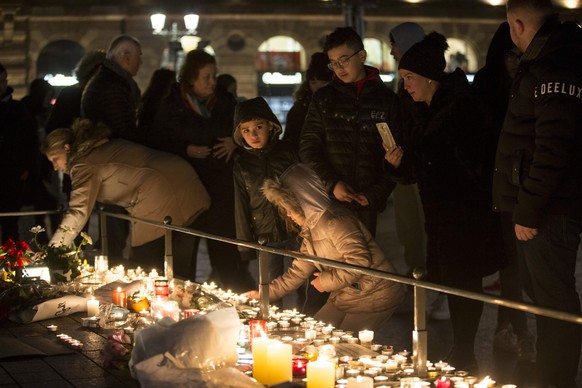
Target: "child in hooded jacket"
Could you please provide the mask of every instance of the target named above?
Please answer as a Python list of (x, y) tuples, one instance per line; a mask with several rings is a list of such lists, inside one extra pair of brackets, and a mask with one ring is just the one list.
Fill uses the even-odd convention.
[[(268, 246), (283, 249), (298, 249), (298, 242), (296, 233), (289, 232), (284, 219), (280, 216), (276, 207), (268, 202), (261, 191), (264, 180), (268, 178), (273, 179), (279, 176), (290, 166), (299, 160), (297, 152), (290, 143), (278, 140), (282, 130), (279, 121), (266, 102), (261, 96), (241, 102), (235, 108), (233, 140), (245, 150), (235, 161), (234, 169), (235, 203), (235, 214), (236, 234), (238, 239), (252, 242), (256, 242), (265, 237)], [(270, 262), (270, 280), (284, 273), (285, 258), (279, 255), (272, 254)], [(249, 261), (257, 257), (254, 250), (244, 247), (238, 247), (243, 261)]]

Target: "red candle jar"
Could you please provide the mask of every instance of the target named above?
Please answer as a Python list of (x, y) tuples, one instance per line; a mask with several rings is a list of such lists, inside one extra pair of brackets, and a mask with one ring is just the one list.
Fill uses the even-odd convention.
[(197, 315), (200, 313), (200, 310), (196, 309), (184, 309), (183, 312), (183, 318), (185, 319), (192, 316)]
[(112, 303), (115, 305), (127, 308), (127, 291), (120, 288), (117, 288), (117, 290), (113, 290), (112, 293)]
[(292, 365), (293, 377), (305, 377), (306, 373), (306, 368), (308, 361), (307, 359), (300, 357), (294, 357), (292, 360)]
[(449, 388), (451, 387), (451, 383), (450, 379), (447, 378), (443, 376), (444, 377), (442, 377), (436, 381), (436, 388)]
[(169, 295), (169, 290), (168, 281), (165, 279), (156, 279), (154, 283), (154, 292), (156, 297), (168, 297)]
[(252, 349), (252, 342), (254, 338), (261, 337), (266, 337), (268, 333), (267, 321), (265, 320), (252, 320), (250, 321), (249, 322), (249, 339), (251, 346), (251, 351)]

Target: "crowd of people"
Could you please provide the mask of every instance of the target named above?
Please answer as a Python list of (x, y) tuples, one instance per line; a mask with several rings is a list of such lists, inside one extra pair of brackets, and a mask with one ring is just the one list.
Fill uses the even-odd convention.
[[(425, 268), (429, 281), (480, 293), (484, 276), (500, 271), (501, 297), (523, 301), (522, 288), (536, 305), (580, 314), (574, 274), (582, 223), (582, 30), (575, 23), (559, 21), (550, 0), (507, 0), (507, 22), (502, 23), (491, 42), (486, 63), (470, 85), (463, 70), (446, 67), (447, 38), (410, 21), (391, 28), (389, 36), (400, 79), (394, 92), (383, 83), (377, 69), (366, 65), (367, 54), (361, 37), (351, 27), (339, 27), (326, 36), (322, 51), (313, 55), (284, 128), (261, 96), (247, 100), (236, 95), (236, 79), (223, 73), (217, 85), (217, 59), (203, 50), (190, 51), (179, 71), (157, 69), (144, 95), (134, 80), (142, 62), (141, 42), (129, 35), (114, 37), (108, 49), (89, 52), (77, 67), (78, 84), (61, 91), (51, 112), (52, 87), (40, 79), (32, 82), (29, 95), (21, 101), (12, 100), (6, 69), (0, 64), (0, 145), (4, 180), (0, 188), (0, 212), (17, 212), (26, 200), (47, 211), (59, 201), (49, 193), (55, 178), (39, 148), (56, 171), (70, 177), (63, 190), (69, 200), (62, 220), (54, 220), (52, 243), (69, 243), (85, 226), (96, 203), (108, 210), (159, 222), (169, 215), (173, 224), (223, 236), (304, 253), (382, 271), (395, 272), (390, 252), (382, 252), (374, 238), (378, 217), (393, 195), (397, 233), (403, 247), (409, 277), (416, 268)], [(270, 254), (271, 299), (273, 303), (298, 288), (301, 309), (346, 330), (376, 327), (391, 316), (403, 299), (403, 286), (350, 271)], [(580, 325), (537, 316), (537, 340), (528, 330), (525, 313), (500, 308), (494, 346), (516, 352), (520, 358), (538, 363), (540, 386), (576, 387), (581, 339)], [(454, 340), (448, 359), (455, 367), (477, 372), (474, 345), (484, 303), (443, 293), (439, 297), (445, 320), (450, 316)], [(207, 243), (212, 272), (209, 280), (254, 298), (259, 295), (248, 263), (256, 257), (255, 250), (209, 239)], [(129, 260), (145, 266), (162, 265), (163, 237), (158, 229), (133, 223)], [(195, 279), (199, 238), (174, 234), (176, 276)], [(130, 228), (125, 220), (109, 219), (109, 255), (121, 258)], [(19, 238), (15, 218), (1, 218), (2, 240)], [(389, 126), (396, 144), (384, 144), (377, 125)], [(73, 232), (66, 234), (58, 224)]]

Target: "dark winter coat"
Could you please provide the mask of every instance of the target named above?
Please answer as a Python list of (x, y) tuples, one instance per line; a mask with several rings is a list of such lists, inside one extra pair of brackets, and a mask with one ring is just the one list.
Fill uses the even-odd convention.
[(494, 189), (494, 205), (496, 210), (513, 212), (514, 223), (531, 228), (538, 228), (546, 214), (582, 215), (582, 30), (574, 23), (561, 24), (557, 16), (547, 21), (538, 32), (521, 58), (517, 74), (512, 87), (509, 106), (499, 141), (495, 164)]
[(308, 112), (309, 105), (311, 102), (313, 94), (309, 88), (309, 81), (305, 81), (306, 85), (301, 85), (296, 95), (296, 99), (293, 105), (287, 114), (283, 139), (284, 140), (294, 145), (297, 149), (299, 148), (301, 132)]
[(471, 95), (469, 84), (464, 73), (460, 69), (443, 77), (429, 107), (424, 104), (424, 110), (415, 112), (416, 122), (411, 144), (407, 144), (399, 173), (409, 182), (417, 182), (425, 215), (425, 227), (428, 239), (427, 252), (427, 267), (434, 280), (440, 280), (441, 271), (481, 275), (494, 272), (498, 269), (503, 258), (497, 217), (491, 210), (490, 190), (496, 134), (480, 101)]
[[(268, 242), (280, 242), (292, 237), (286, 228), (285, 222), (281, 217), (276, 206), (267, 201), (261, 190), (264, 180), (277, 178), (290, 166), (299, 161), (298, 153), (291, 144), (279, 140), (281, 129), (279, 122), (273, 114), (268, 112), (260, 112), (260, 105), (253, 116), (255, 118), (265, 118), (272, 122), (274, 127), (268, 144), (263, 149), (255, 149), (248, 146), (237, 129), (241, 120), (237, 118), (243, 114), (239, 108), (252, 104), (256, 99), (252, 99), (238, 105), (233, 136), (236, 143), (245, 149), (235, 162), (234, 169), (235, 197), (235, 217), (237, 238), (245, 241), (258, 242), (260, 237), (265, 237)], [(254, 257), (255, 251), (243, 247), (239, 247), (240, 252), (249, 258)]]
[(389, 179), (384, 169), (384, 149), (375, 123), (386, 122), (392, 128), (396, 128), (398, 117), (396, 95), (383, 84), (376, 69), (366, 67), (368, 78), (359, 94), (354, 84), (345, 84), (336, 79), (316, 92), (313, 97), (301, 135), (300, 148), (300, 156), (302, 161), (310, 165), (322, 179), (329, 194), (333, 193), (333, 189), (338, 181), (344, 181), (356, 192), (362, 192), (370, 203), (370, 208), (381, 212), (385, 207), (386, 201), (394, 185)]
[(140, 96), (140, 91), (134, 79), (114, 61), (106, 59), (98, 71), (86, 86), (82, 99), (82, 116), (96, 122), (102, 122), (112, 129), (112, 137), (117, 137), (144, 144), (145, 137), (137, 128), (137, 108)]

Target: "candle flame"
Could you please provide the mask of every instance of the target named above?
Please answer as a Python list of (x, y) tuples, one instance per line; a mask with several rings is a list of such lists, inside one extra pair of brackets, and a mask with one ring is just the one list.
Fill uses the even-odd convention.
[(122, 291), (121, 287), (118, 287), (117, 290), (117, 292), (121, 292)]

